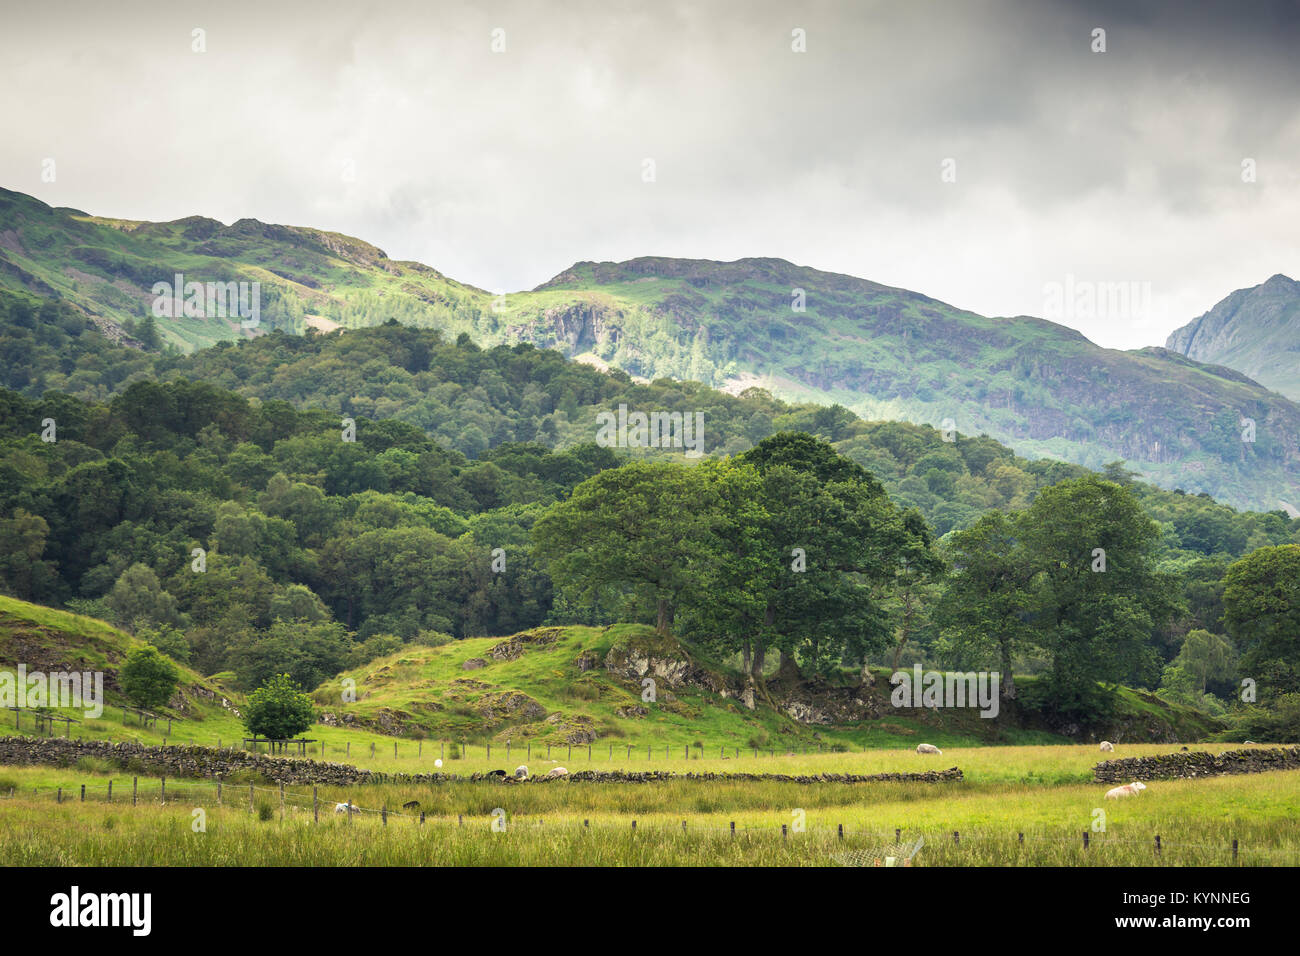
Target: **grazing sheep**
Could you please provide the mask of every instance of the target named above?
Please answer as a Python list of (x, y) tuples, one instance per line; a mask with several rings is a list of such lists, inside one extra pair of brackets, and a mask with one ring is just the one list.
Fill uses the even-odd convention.
[(1251, 740), (1247, 740), (1243, 742), (1243, 743), (1247, 745), (1251, 745), (1255, 744), (1255, 742)]
[(1101, 752), (1114, 752), (1114, 744), (1109, 741), (1103, 740), (1098, 747)]
[(337, 803), (335, 809), (334, 813), (348, 813), (350, 814), (359, 812), (359, 809), (352, 805), (350, 801), (346, 803)]
[(926, 743), (922, 743), (917, 746), (916, 753), (926, 755), (930, 754), (941, 755), (942, 751), (934, 745)]
[(1108, 791), (1105, 795), (1105, 799), (1118, 799), (1136, 795), (1147, 787), (1139, 781), (1130, 784), (1114, 788)]
[(507, 775), (505, 770), (501, 769), (494, 769), (486, 774), (487, 777), (494, 778), (503, 778)]
[(514, 772), (515, 779), (522, 780), (527, 779), (530, 774), (526, 765), (519, 765)]
[(565, 767), (555, 767), (548, 771), (545, 777), (549, 779), (567, 776), (569, 772)]

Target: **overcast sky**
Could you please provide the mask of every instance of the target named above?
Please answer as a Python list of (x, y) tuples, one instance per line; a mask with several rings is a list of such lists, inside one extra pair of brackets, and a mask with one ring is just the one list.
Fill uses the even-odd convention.
[[(660, 255), (721, 259), (768, 255), (911, 289), (987, 315), (1046, 314), (1051, 282), (1148, 282), (1150, 305), (1126, 316), (1054, 316), (1102, 345), (1129, 348), (1155, 343), (1232, 291), (1280, 273), (1300, 276), (1300, 3), (1258, 3), (832, 2), (409, 2), (106, 3), (0, 2), (0, 86), (5, 92), (0, 184), (95, 214), (160, 221), (201, 213), (228, 223), (243, 217), (339, 230), (493, 292), (532, 288), (577, 261)], [(1105, 52), (1092, 52), (1094, 28), (1105, 29)], [(45, 159), (55, 160), (55, 183), (40, 179)], [(1244, 159), (1255, 160), (1256, 182), (1243, 182)], [(792, 50), (794, 30), (805, 31), (806, 53)], [(955, 182), (941, 181), (946, 159), (955, 160)], [(654, 160), (654, 182), (643, 181), (646, 159)]]

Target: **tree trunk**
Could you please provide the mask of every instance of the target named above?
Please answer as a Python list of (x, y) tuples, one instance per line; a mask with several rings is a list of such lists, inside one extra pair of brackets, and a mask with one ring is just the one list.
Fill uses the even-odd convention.
[(752, 655), (751, 643), (747, 637), (742, 644), (742, 670), (747, 675), (751, 675)]
[(657, 623), (656, 628), (659, 633), (664, 635), (668, 634), (673, 618), (673, 612), (670, 604), (666, 598), (659, 598), (657, 604)]
[(788, 653), (785, 649), (781, 649), (779, 656), (779, 673), (790, 672), (797, 673), (798, 669), (797, 664), (793, 656)]
[(1000, 695), (1003, 700), (1008, 701), (1016, 699), (1016, 691), (1012, 666), (1011, 649), (1009, 641), (1004, 640), (1001, 644), (1001, 662), (1002, 672), (1000, 678)]

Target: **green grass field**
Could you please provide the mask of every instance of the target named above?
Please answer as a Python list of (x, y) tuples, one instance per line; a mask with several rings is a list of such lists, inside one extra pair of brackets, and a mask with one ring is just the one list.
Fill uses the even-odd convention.
[[(220, 803), (213, 782), (167, 780), (164, 796), (157, 778), (139, 778), (138, 804), (131, 806), (131, 777), (87, 765), (65, 768), (1, 768), (0, 797), (0, 853), (10, 865), (837, 865), (837, 855), (856, 853), (869, 864), (900, 832), (903, 843), (925, 839), (914, 866), (1015, 865), (1300, 865), (1300, 827), (1296, 823), (1300, 771), (1152, 783), (1138, 799), (1104, 801), (1104, 783), (1010, 783), (993, 772), (958, 784), (820, 784), (676, 781), (648, 784), (559, 782), (518, 786), (473, 783), (319, 787), (320, 822), (314, 821), (311, 786), (287, 786), (283, 808), (275, 786), (241, 782), (223, 784)], [(1005, 756), (1008, 770), (1031, 755), (984, 748), (985, 767)], [(346, 799), (365, 811), (350, 819), (332, 808)], [(505, 820), (503, 833), (493, 830), (494, 811)], [(1094, 829), (1099, 809), (1105, 813), (1104, 830)], [(106, 802), (108, 780), (114, 780), (113, 803)], [(1064, 754), (1055, 754), (1057, 766), (1070, 765)], [(196, 811), (201, 809), (203, 828), (197, 833)]]

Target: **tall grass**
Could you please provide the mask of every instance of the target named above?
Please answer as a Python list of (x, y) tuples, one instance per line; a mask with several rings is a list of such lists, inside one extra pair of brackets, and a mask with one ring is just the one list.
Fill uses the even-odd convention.
[[(12, 865), (707, 865), (837, 865), (845, 853), (870, 864), (896, 838), (926, 841), (914, 865), (1153, 865), (1300, 865), (1300, 771), (1153, 783), (1141, 797), (1121, 802), (1103, 800), (1104, 784), (873, 784), (861, 785), (676, 781), (641, 785), (564, 782), (519, 786), (469, 783), (318, 788), (320, 822), (314, 822), (311, 787), (287, 786), (282, 807), (278, 788), (256, 785), (250, 802), (248, 784), (222, 786), (196, 781), (168, 781), (164, 804), (159, 780), (140, 780), (139, 805), (130, 805), (130, 781), (115, 777), (114, 803), (106, 803), (106, 778), (89, 776), (86, 802), (80, 802), (80, 786), (55, 775), (79, 772), (16, 767), (6, 774), (19, 785), (13, 799), (0, 799), (0, 857)], [(333, 812), (335, 803), (349, 800), (365, 811), (353, 817)], [(505, 833), (492, 830), (493, 810), (504, 810)], [(64, 803), (57, 803), (48, 785), (64, 785)], [(206, 830), (194, 833), (195, 810), (202, 810)], [(1094, 830), (1098, 810), (1105, 811), (1104, 829)]]

